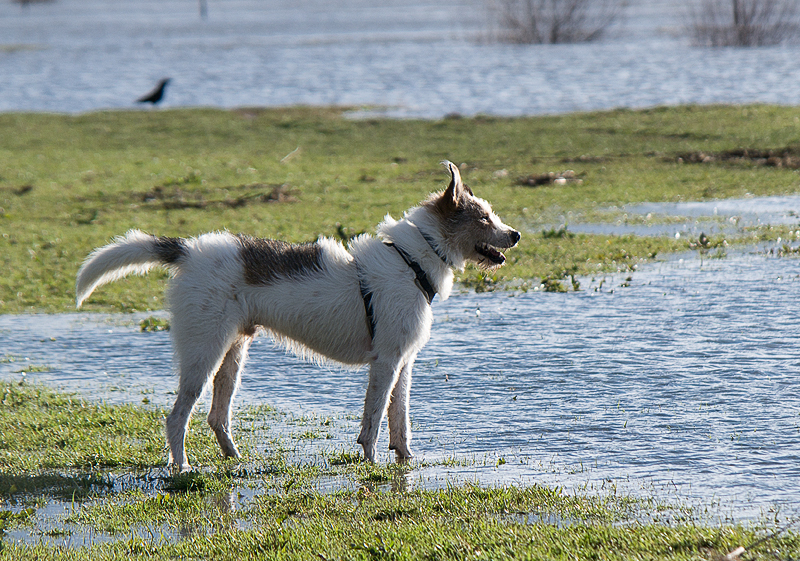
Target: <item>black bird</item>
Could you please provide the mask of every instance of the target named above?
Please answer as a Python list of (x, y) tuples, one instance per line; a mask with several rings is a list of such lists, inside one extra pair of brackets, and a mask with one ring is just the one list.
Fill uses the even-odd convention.
[(163, 98), (166, 86), (171, 80), (171, 78), (165, 78), (160, 81), (158, 85), (154, 90), (143, 97), (137, 100), (138, 103), (151, 103), (154, 105), (160, 102)]

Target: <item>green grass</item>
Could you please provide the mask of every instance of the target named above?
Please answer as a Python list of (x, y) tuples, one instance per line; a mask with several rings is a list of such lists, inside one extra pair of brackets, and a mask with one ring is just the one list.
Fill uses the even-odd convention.
[[(179, 476), (158, 475), (161, 486), (155, 489), (153, 466), (162, 466), (160, 411), (142, 407), (90, 404), (71, 394), (56, 393), (43, 387), (4, 383), (0, 385), (0, 431), (1, 435), (0, 494), (4, 505), (17, 505), (13, 510), (0, 507), (0, 559), (358, 559), (716, 559), (739, 546), (748, 546), (747, 559), (796, 558), (800, 553), (800, 535), (790, 530), (774, 537), (765, 526), (702, 524), (696, 509), (664, 505), (653, 499), (634, 499), (613, 492), (605, 495), (571, 492), (539, 485), (484, 488), (473, 484), (455, 484), (439, 490), (409, 489), (405, 483), (418, 465), (367, 465), (346, 451), (328, 451), (312, 461), (291, 461), (301, 440), (273, 435), (266, 453), (247, 445), (243, 463), (221, 460), (207, 431), (195, 426), (192, 447), (204, 469)], [(40, 528), (37, 510), (55, 498), (71, 505), (60, 523)], [(5, 538), (6, 531), (24, 529), (68, 545), (20, 544)], [(246, 418), (259, 421), (261, 433), (269, 435), (282, 414), (266, 407), (247, 411)], [(325, 477), (351, 481), (340, 490), (324, 494), (316, 489)], [(335, 421), (314, 418), (300, 421), (332, 427)], [(125, 473), (127, 482), (121, 489), (118, 480)], [(83, 536), (90, 536), (91, 545), (84, 545)]]
[[(691, 249), (696, 240), (575, 234), (568, 227), (579, 221), (618, 220), (620, 204), (796, 193), (800, 184), (797, 171), (746, 163), (687, 164), (677, 160), (680, 154), (800, 146), (800, 108), (763, 106), (684, 107), (512, 119), (482, 117), (436, 121), (348, 120), (339, 109), (302, 108), (91, 113), (80, 116), (0, 113), (0, 313), (72, 310), (75, 272), (89, 251), (134, 226), (160, 235), (187, 236), (220, 229), (298, 241), (372, 230), (386, 213), (396, 216), (447, 182), (439, 161), (446, 158), (461, 164), (464, 180), (508, 222), (524, 233), (520, 246), (508, 252), (508, 265), (488, 276), (469, 268), (459, 280), (477, 290), (541, 285), (548, 290), (578, 289), (576, 275), (612, 270), (632, 270), (638, 263), (667, 252)], [(200, 415), (193, 423), (188, 445), (199, 471), (173, 478), (164, 472), (163, 411), (152, 407), (95, 403), (40, 387), (2, 383), (0, 397), (0, 559), (713, 559), (770, 534), (765, 527), (704, 523), (696, 510), (613, 494), (570, 493), (544, 486), (491, 488), (455, 483), (442, 490), (408, 489), (408, 476), (426, 465), (370, 465), (336, 443), (336, 420), (293, 418), (265, 407), (241, 412), (237, 430), (243, 462), (225, 461)], [(94, 311), (161, 310), (165, 273), (103, 286), (85, 306)], [(83, 532), (103, 538), (89, 548), (13, 544), (3, 536), (16, 527), (55, 537)], [(798, 558), (800, 536), (793, 529), (753, 547), (746, 559)], [(73, 504), (63, 527), (39, 528), (37, 509), (54, 500)], [(583, 182), (529, 187), (518, 184), (519, 177), (573, 169)], [(786, 237), (787, 228), (764, 228), (741, 233), (738, 241)], [(713, 239), (708, 257), (725, 257), (720, 239)], [(167, 325), (153, 316), (141, 328), (162, 330)], [(318, 489), (332, 480), (340, 491), (324, 494)]]
[(140, 321), (139, 325), (142, 332), (149, 332), (168, 331), (170, 328), (169, 320), (164, 318), (159, 318), (151, 316)]
[[(60, 394), (44, 388), (2, 382), (0, 390), (0, 470), (5, 473), (29, 472), (61, 468), (87, 470), (109, 468), (120, 466), (141, 468), (162, 464), (165, 457), (165, 442), (162, 434), (164, 412), (153, 409), (144, 409), (131, 405), (112, 406), (86, 402), (77, 396)], [(208, 438), (193, 438), (193, 446), (202, 461), (216, 456), (216, 445), (208, 434)]]
[[(741, 107), (715, 106), (668, 108), (509, 119), (482, 117), (436, 121), (348, 120), (339, 109), (302, 108), (221, 110), (199, 109), (146, 112), (101, 112), (75, 116), (44, 114), (0, 114), (0, 228), (0, 313), (73, 310), (75, 272), (90, 250), (135, 227), (161, 235), (188, 236), (221, 229), (300, 242), (344, 232), (372, 231), (386, 213), (396, 216), (447, 183), (439, 161), (446, 158), (461, 164), (465, 182), (492, 204), (499, 215), (524, 233), (521, 245), (508, 253), (509, 263), (488, 280), (469, 269), (462, 279), (482, 287), (538, 285), (537, 279), (628, 268), (645, 258), (688, 248), (688, 240), (586, 235), (559, 237), (541, 235), (546, 227), (598, 216), (599, 210), (631, 202), (697, 200), (738, 196), (795, 193), (798, 189), (798, 173), (782, 168), (721, 163), (711, 165), (678, 163), (678, 155), (694, 151), (723, 151), (742, 147), (763, 149), (800, 145), (800, 108), (757, 106)], [(131, 279), (100, 289), (85, 306), (87, 310), (121, 311), (163, 308), (163, 272), (141, 279)], [(519, 177), (573, 168), (584, 182), (533, 188), (516, 184)], [(754, 235), (776, 237), (781, 233), (766, 231)]]

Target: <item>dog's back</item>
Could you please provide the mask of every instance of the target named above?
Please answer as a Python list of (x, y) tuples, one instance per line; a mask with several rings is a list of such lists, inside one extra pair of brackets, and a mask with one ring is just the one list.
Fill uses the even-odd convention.
[(365, 364), (371, 345), (358, 283), (358, 270), (351, 254), (338, 242), (325, 238), (312, 243), (296, 244), (224, 233), (211, 233), (188, 239), (159, 237), (132, 230), (92, 253), (81, 267), (77, 277), (76, 290), (78, 307), (98, 287), (131, 274), (143, 275), (155, 266), (167, 267), (173, 277), (168, 290), (168, 306), (172, 314), (173, 337), (182, 340), (213, 336), (210, 332), (222, 319), (244, 333), (251, 333), (260, 327), (268, 331), (282, 344), (300, 356), (321, 360), (330, 359), (346, 364)]

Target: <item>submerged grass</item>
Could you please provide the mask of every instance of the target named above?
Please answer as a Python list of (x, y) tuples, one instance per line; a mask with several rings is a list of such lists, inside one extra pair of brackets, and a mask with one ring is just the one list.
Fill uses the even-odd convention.
[[(222, 461), (208, 441), (193, 443), (204, 469), (174, 477), (155, 467), (162, 465), (160, 412), (143, 407), (91, 405), (78, 397), (28, 385), (1, 384), (0, 431), (3, 435), (0, 474), (0, 559), (275, 559), (716, 559), (740, 546), (754, 544), (768, 533), (765, 528), (701, 524), (692, 510), (624, 496), (571, 493), (543, 486), (486, 488), (463, 483), (433, 490), (408, 488), (407, 481), (419, 465), (369, 465), (344, 450), (324, 452), (319, 460), (291, 461), (298, 442), (279, 437), (269, 440), (269, 452), (257, 452), (251, 442), (243, 463)], [(800, 536), (789, 530), (748, 550), (748, 559), (796, 558), (800, 553)], [(41, 529), (37, 511), (54, 498), (61, 497), (72, 505), (56, 524)], [(262, 437), (280, 414), (260, 407), (244, 416), (251, 420), (260, 419)], [(319, 492), (318, 484), (324, 477), (338, 477), (355, 483), (330, 493)], [(34, 539), (26, 543), (8, 539), (7, 532), (27, 528)], [(42, 437), (58, 425), (67, 436), (64, 442)], [(119, 487), (120, 474), (127, 474), (127, 488)]]
[[(725, 160), (694, 164), (679, 157), (689, 153), (726, 153), (744, 148), (765, 151), (800, 145), (799, 108), (763, 106), (695, 106), (524, 118), (481, 117), (435, 121), (351, 120), (342, 109), (304, 108), (220, 110), (110, 111), (75, 116), (44, 114), (0, 114), (0, 176), (0, 313), (73, 310), (75, 272), (90, 250), (133, 227), (161, 235), (188, 236), (221, 229), (295, 241), (373, 230), (387, 212), (396, 216), (445, 184), (446, 175), (437, 162), (446, 158), (461, 164), (464, 180), (508, 222), (524, 232), (521, 245), (508, 253), (509, 263), (496, 273), (495, 286), (536, 284), (540, 278), (563, 278), (564, 271), (583, 273), (624, 268), (655, 255), (687, 248), (687, 240), (589, 235), (545, 236), (540, 233), (572, 215), (590, 215), (597, 209), (644, 201), (673, 201), (793, 193), (798, 190), (798, 173), (785, 167), (744, 165)], [(132, 279), (103, 288), (86, 304), (88, 310), (120, 311), (162, 309), (164, 273), (154, 273), (144, 279)], [(532, 187), (517, 184), (520, 177), (561, 172), (570, 167), (583, 181)], [(469, 269), (463, 277), (478, 285), (485, 280)]]

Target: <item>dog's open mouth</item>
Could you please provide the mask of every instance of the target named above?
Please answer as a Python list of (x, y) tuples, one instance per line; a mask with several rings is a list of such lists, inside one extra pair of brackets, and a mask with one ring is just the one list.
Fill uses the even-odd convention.
[(475, 246), (476, 252), (486, 258), (491, 263), (495, 265), (502, 265), (505, 261), (505, 255), (493, 246), (486, 243), (480, 243)]

